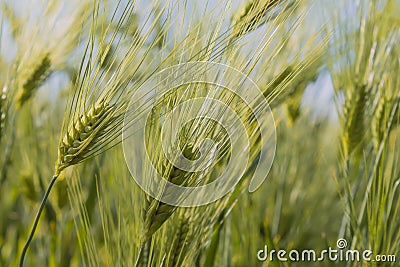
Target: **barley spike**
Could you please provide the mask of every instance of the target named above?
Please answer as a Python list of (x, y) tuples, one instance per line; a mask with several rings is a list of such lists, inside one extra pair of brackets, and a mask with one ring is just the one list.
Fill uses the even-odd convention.
[(79, 119), (70, 123), (68, 130), (65, 134), (59, 147), (59, 151), (58, 160), (56, 166), (56, 174), (67, 167), (78, 163), (85, 159), (88, 153), (91, 149), (95, 141), (97, 136), (101, 134), (101, 131), (107, 127), (110, 120), (110, 114), (112, 111), (112, 107), (106, 101), (102, 101), (98, 104), (92, 104), (88, 111), (78, 117)]
[[(147, 241), (168, 219), (173, 214), (176, 209), (176, 207), (159, 201), (156, 199), (148, 197), (144, 214), (145, 214), (144, 225), (143, 242)], [(193, 173), (184, 171), (174, 166), (170, 170), (167, 176), (169, 181), (177, 185), (184, 185), (189, 180)], [(190, 144), (185, 147), (182, 152), (185, 157), (192, 160), (195, 156), (193, 149), (193, 145)], [(169, 194), (168, 190), (164, 190), (161, 194), (165, 195)], [(168, 173), (168, 168), (166, 170)]]
[(25, 102), (31, 98), (34, 93), (44, 82), (48, 77), (50, 74), (51, 63), (50, 56), (49, 54), (45, 54), (45, 55), (40, 62), (40, 64), (35, 67), (32, 73), (26, 80), (23, 84), (17, 96), (17, 103), (18, 107), (21, 107)]

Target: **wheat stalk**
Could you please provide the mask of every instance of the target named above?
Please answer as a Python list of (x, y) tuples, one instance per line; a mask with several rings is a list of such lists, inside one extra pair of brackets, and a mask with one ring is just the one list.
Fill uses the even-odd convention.
[[(27, 29), (30, 27), (19, 27), (20, 19), (15, 17), (10, 8), (3, 6), (6, 10), (13, 26), (13, 35), (18, 45), (17, 58), (18, 65), (16, 72), (17, 78), (15, 83), (17, 88), (16, 101), (17, 108), (21, 108), (34, 94), (37, 90), (46, 80), (50, 76), (51, 71), (64, 64), (69, 53), (75, 46), (78, 40), (78, 34), (82, 29), (82, 25), (86, 17), (81, 14), (75, 17), (74, 22), (61, 37), (64, 38), (60, 44), (59, 40), (54, 43), (55, 38), (50, 38), (50, 42), (43, 42), (37, 38), (48, 37), (48, 32), (39, 35), (37, 25), (31, 22), (26, 25), (33, 25), (34, 29)], [(19, 262), (19, 266), (23, 266), (24, 259), (35, 232), (42, 212), (50, 192), (60, 172), (56, 171), (56, 173), (52, 178), (48, 187), (44, 195), (38, 211), (36, 215), (30, 232), (26, 242), (22, 250)], [(87, 13), (90, 8), (86, 5), (81, 5), (78, 10)], [(14, 133), (13, 131), (11, 138), (10, 146), (12, 146)], [(29, 47), (26, 47), (26, 39), (30, 40)], [(2, 181), (5, 176), (5, 168), (2, 172)], [(79, 21), (79, 27), (77, 27), (77, 21)], [(52, 51), (48, 52), (43, 53), (43, 51)]]
[(49, 195), (57, 179), (57, 176), (53, 176), (53, 177), (45, 193), (38, 210), (33, 223), (30, 233), (24, 246), (22, 250), (19, 263), (19, 267), (23, 267), (24, 259), (27, 251), (32, 240), (34, 236), (35, 231), (39, 222), (40, 216), (47, 201)]
[[(58, 150), (58, 156), (55, 174), (45, 195), (38, 213), (29, 239), (25, 247), (29, 244), (45, 201), (55, 180), (63, 169), (78, 163), (104, 150), (109, 143), (118, 137), (125, 103), (130, 100), (130, 95), (124, 92), (126, 81), (130, 82), (130, 77), (124, 77), (133, 64), (134, 74), (139, 67), (135, 55), (136, 51), (141, 49), (144, 41), (138, 41), (128, 48), (131, 54), (126, 55), (122, 62), (113, 73), (108, 73), (108, 70), (101, 70), (93, 63), (93, 49), (95, 45), (91, 39), (82, 62), (90, 62), (81, 68), (76, 83), (76, 90), (73, 94), (72, 101), (68, 103)], [(148, 197), (145, 212), (145, 221), (142, 235), (143, 243), (149, 240), (154, 233), (166, 222), (175, 211), (175, 207)], [(193, 178), (194, 174), (182, 171), (165, 163), (163, 170), (164, 177), (174, 184), (183, 185)], [(193, 157), (195, 153), (190, 149), (188, 153), (182, 153), (188, 158)], [(218, 48), (220, 54), (224, 53), (223, 41), (222, 48)], [(113, 33), (110, 43), (111, 45), (117, 33)], [(169, 194), (168, 190), (161, 190), (161, 194)], [(207, 47), (201, 51), (211, 49)], [(138, 62), (145, 61), (139, 58)], [(100, 46), (104, 43), (101, 39)], [(145, 36), (150, 35), (151, 30)], [(24, 247), (24, 256), (26, 251)], [(103, 62), (98, 60), (95, 62)]]
[(23, 261), (27, 250), (35, 232), (40, 216), (49, 194), (55, 182), (63, 169), (81, 162), (94, 154), (102, 144), (101, 139), (110, 134), (109, 130), (112, 129), (114, 124), (122, 117), (123, 113), (119, 112), (115, 105), (110, 105), (107, 101), (103, 100), (93, 105), (88, 109), (82, 113), (77, 120), (73, 120), (69, 123), (68, 130), (60, 141), (58, 155), (58, 159), (56, 163), (55, 173), (47, 189), (35, 218), (33, 226), (22, 252), (19, 266), (23, 266)]
[[(103, 75), (107, 75), (107, 69), (104, 73), (100, 73), (100, 67), (93, 61), (94, 39), (96, 24), (96, 18), (99, 7), (97, 3), (94, 13), (94, 19), (91, 30), (90, 35), (75, 83), (65, 111), (58, 149), (58, 156), (55, 166), (55, 173), (45, 193), (35, 218), (31, 231), (22, 251), (19, 266), (22, 267), (26, 253), (37, 227), (43, 209), (53, 185), (63, 170), (68, 167), (79, 163), (103, 152), (114, 144), (121, 142), (118, 138), (121, 133), (126, 107), (130, 100), (132, 91), (125, 91), (129, 78), (123, 77), (128, 66), (121, 70), (121, 66), (111, 77), (106, 85), (94, 84), (100, 81)], [(30, 77), (23, 83), (22, 90), (18, 98), (21, 106), (31, 96), (33, 92), (43, 81), (50, 67), (50, 57), (46, 55)], [(117, 29), (112, 33), (111, 44), (115, 39), (119, 29), (127, 14), (131, 13), (134, 6), (132, 2), (128, 2), (118, 22)], [(63, 48), (69, 51), (73, 48), (72, 42)], [(125, 63), (132, 62), (133, 57), (127, 57)], [(109, 32), (105, 31), (101, 37), (105, 39)], [(100, 60), (103, 55), (99, 52), (96, 57)], [(137, 42), (131, 47), (140, 46)], [(86, 10), (80, 10), (86, 15)], [(73, 23), (72, 27), (78, 26)]]

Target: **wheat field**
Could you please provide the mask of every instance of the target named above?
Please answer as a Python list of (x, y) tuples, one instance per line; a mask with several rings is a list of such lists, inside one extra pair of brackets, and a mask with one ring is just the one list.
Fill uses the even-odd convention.
[(226, 267), (235, 266), (400, 266), (400, 16), (400, 0), (204, 0), (0, 0), (0, 261), (1, 266), (167, 266)]

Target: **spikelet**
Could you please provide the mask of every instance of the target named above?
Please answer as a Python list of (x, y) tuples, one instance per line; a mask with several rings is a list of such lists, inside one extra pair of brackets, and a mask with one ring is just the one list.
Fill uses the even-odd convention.
[(348, 155), (352, 153), (357, 146), (361, 143), (365, 133), (364, 117), (365, 113), (365, 108), (368, 94), (365, 85), (361, 85), (354, 88), (346, 101), (344, 108), (344, 126), (343, 141), (345, 152)]
[[(176, 207), (159, 201), (156, 199), (149, 197), (145, 200), (147, 201), (145, 210), (144, 211), (145, 218), (144, 219), (143, 242), (145, 242), (167, 221), (176, 209)], [(164, 175), (168, 181), (177, 185), (184, 185), (194, 174), (190, 172), (184, 171), (174, 166), (171, 168), (166, 168), (167, 175)], [(191, 144), (185, 147), (182, 152), (184, 156), (188, 159), (194, 159), (195, 153)], [(169, 194), (168, 190), (164, 190), (161, 194), (165, 195)]]
[(17, 97), (17, 106), (20, 107), (28, 100), (30, 99), (35, 92), (45, 81), (51, 73), (51, 63), (50, 56), (48, 53), (43, 56), (38, 65), (33, 67), (33, 70), (31, 74), (27, 75), (28, 76), (22, 84), (22, 86), (19, 90)]
[(97, 137), (102, 134), (102, 131), (110, 124), (110, 114), (112, 111), (112, 106), (102, 100), (99, 104), (92, 104), (88, 111), (81, 115), (78, 120), (71, 122), (66, 133), (63, 138), (59, 146), (58, 159), (56, 166), (56, 173), (60, 173), (64, 169), (69, 166), (79, 163), (86, 158), (93, 147)]

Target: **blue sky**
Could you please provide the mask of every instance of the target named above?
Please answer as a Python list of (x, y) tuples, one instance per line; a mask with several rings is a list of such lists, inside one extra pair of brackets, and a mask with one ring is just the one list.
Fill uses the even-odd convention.
[[(334, 99), (335, 96), (329, 72), (325, 70), (321, 73), (316, 82), (309, 85), (303, 97), (302, 109), (312, 109), (312, 114), (318, 115), (327, 116), (334, 121), (337, 121), (337, 114)], [(13, 5), (18, 12), (18, 15), (23, 15), (29, 13), (34, 13), (33, 19), (37, 16), (42, 16), (42, 11), (47, 1), (39, 0), (19, 0), (17, 1), (7, 1), (5, 2)], [(59, 88), (66, 85), (68, 79), (66, 75), (61, 73), (56, 73), (51, 77), (49, 82), (39, 91), (39, 95), (44, 98), (56, 96), (52, 88)], [(4, 21), (1, 44), (2, 56), (8, 61), (15, 57), (16, 47), (9, 37), (11, 33), (9, 32), (10, 27), (6, 21)], [(215, 7), (218, 0), (209, 0), (206, 7), (206, 1), (200, 1), (196, 2), (196, 8), (200, 10), (205, 9), (211, 9)], [(312, 19), (314, 19), (316, 24), (321, 24), (327, 21), (322, 12), (317, 16), (313, 16)], [(234, 0), (229, 3), (232, 5), (232, 10), (237, 10), (237, 8), (243, 5), (243, 1), (238, 0)], [(68, 14), (68, 10), (70, 10), (72, 1), (70, 2), (67, 1), (60, 13), (61, 14)], [(192, 1), (188, 1), (187, 9), (193, 8)], [(145, 5), (149, 2), (143, 1), (141, 5)], [(191, 14), (187, 13), (186, 16), (190, 19)], [(323, 1), (319, 1), (320, 5)], [(313, 8), (318, 8), (318, 6)]]

